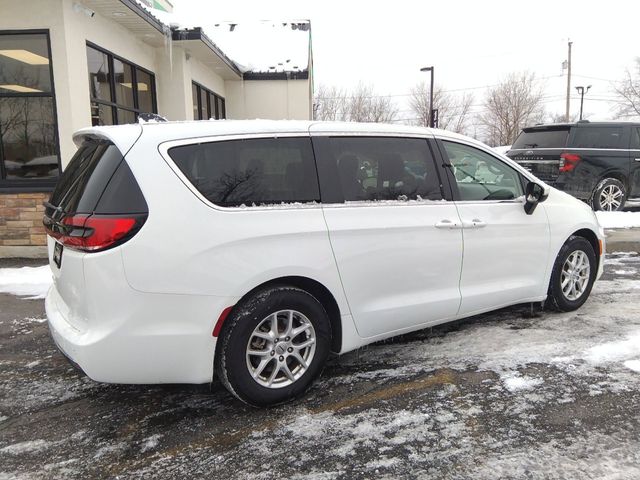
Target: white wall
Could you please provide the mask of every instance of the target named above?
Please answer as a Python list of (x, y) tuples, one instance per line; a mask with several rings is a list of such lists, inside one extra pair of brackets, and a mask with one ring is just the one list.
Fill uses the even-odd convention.
[(243, 81), (225, 81), (227, 118), (238, 119), (290, 119), (307, 120), (311, 118), (310, 80), (247, 80)]

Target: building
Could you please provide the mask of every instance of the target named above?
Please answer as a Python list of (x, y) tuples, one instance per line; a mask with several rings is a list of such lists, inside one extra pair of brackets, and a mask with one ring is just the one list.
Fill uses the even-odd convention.
[(0, 257), (30, 255), (36, 249), (41, 255), (47, 240), (42, 225), (42, 202), (48, 199), (60, 172), (76, 151), (71, 134), (82, 127), (136, 122), (140, 113), (157, 113), (171, 120), (264, 118), (271, 119), (310, 119), (312, 114), (312, 60), (310, 23), (306, 21), (287, 22), (221, 23), (206, 29), (195, 26), (181, 26), (174, 21), (172, 0), (0, 0)]

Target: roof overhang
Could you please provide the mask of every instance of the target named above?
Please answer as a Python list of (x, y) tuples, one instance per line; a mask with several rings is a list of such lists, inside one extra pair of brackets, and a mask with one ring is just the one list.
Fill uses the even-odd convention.
[(167, 35), (170, 35), (170, 29), (147, 11), (134, 0), (83, 0), (83, 4), (100, 15), (122, 26), (132, 33), (141, 41), (155, 47), (164, 46)]
[(203, 31), (200, 27), (182, 30), (172, 30), (172, 40), (174, 45), (180, 46), (192, 56), (210, 68), (221, 77), (226, 80), (237, 80), (242, 78), (242, 73), (233, 61), (227, 57)]

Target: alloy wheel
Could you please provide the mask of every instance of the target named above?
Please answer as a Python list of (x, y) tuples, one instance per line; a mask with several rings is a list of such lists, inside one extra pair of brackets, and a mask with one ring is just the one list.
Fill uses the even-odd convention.
[(271, 314), (262, 320), (253, 331), (247, 344), (246, 353), (246, 364), (253, 379), (259, 384), (268, 388), (281, 388), (291, 385), (306, 372), (314, 358), (316, 347), (316, 333), (311, 321), (301, 312), (294, 310), (282, 310)]
[(561, 274), (561, 288), (564, 295), (569, 301), (575, 301), (583, 295), (589, 283), (590, 275), (590, 262), (586, 253), (581, 250), (576, 250), (569, 255), (564, 263)]
[(624, 194), (622, 190), (616, 185), (607, 185), (601, 190), (599, 197), (599, 203), (602, 209), (608, 211), (615, 211), (619, 209), (621, 205)]

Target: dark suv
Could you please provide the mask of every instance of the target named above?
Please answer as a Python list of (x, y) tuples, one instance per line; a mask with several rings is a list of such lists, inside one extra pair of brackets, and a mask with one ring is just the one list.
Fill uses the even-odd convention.
[(580, 121), (576, 123), (540, 125), (523, 129), (507, 155), (545, 182), (574, 196), (589, 203), (594, 210), (621, 210), (628, 199), (640, 200), (640, 123), (618, 122), (598, 122)]

